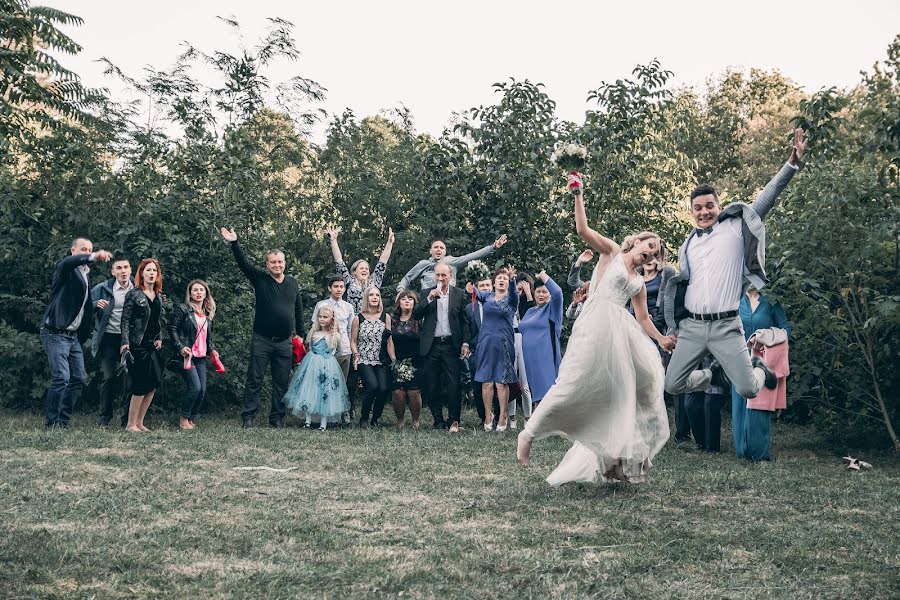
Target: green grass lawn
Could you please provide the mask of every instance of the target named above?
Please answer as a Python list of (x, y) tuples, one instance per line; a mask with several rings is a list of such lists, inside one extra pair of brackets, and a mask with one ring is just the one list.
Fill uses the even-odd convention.
[[(207, 419), (194, 432), (182, 432), (157, 417), (147, 423), (158, 430), (144, 435), (97, 429), (88, 415), (77, 415), (73, 430), (44, 431), (39, 416), (0, 411), (0, 597), (5, 598), (610, 598), (897, 598), (900, 591), (900, 461), (891, 454), (864, 455), (876, 467), (856, 474), (843, 468), (840, 452), (825, 450), (812, 430), (779, 426), (774, 431), (776, 462), (752, 465), (735, 459), (725, 430), (723, 454), (712, 455), (670, 445), (659, 455), (647, 484), (576, 484), (553, 490), (543, 482), (569, 445), (561, 439), (536, 442), (531, 466), (523, 470), (514, 460), (515, 433), (487, 434), (469, 427), (459, 436), (428, 430), (362, 430), (238, 429), (236, 419)], [(287, 473), (234, 471), (233, 466), (298, 467)]]

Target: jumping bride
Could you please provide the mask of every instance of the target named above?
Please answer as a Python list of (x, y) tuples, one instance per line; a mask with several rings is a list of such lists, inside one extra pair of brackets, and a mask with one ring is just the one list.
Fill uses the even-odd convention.
[[(634, 269), (658, 256), (661, 241), (655, 233), (644, 232), (626, 238), (621, 246), (587, 226), (580, 174), (569, 174), (569, 184), (575, 191), (575, 216), (578, 235), (601, 256), (591, 278), (589, 296), (575, 325), (554, 386), (550, 389), (518, 438), (518, 460), (527, 466), (533, 440), (559, 434), (575, 443), (547, 480), (552, 486), (572, 481), (620, 480), (642, 482), (653, 458), (670, 436), (663, 396), (664, 373), (658, 352), (650, 338), (669, 352), (675, 347), (675, 338), (660, 335), (648, 314), (643, 279)], [(630, 298), (635, 317), (624, 307)]]

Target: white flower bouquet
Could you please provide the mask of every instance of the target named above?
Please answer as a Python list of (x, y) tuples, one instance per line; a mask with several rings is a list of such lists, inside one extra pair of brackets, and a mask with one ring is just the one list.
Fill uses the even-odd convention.
[(491, 279), (491, 272), (489, 267), (483, 262), (479, 260), (472, 260), (467, 266), (464, 273), (465, 280), (474, 283), (487, 279)]
[(573, 143), (561, 144), (557, 146), (551, 155), (551, 161), (567, 173), (572, 171), (581, 172), (584, 168), (587, 157), (587, 148), (583, 146)]
[(403, 383), (412, 381), (415, 375), (416, 370), (412, 363), (412, 359), (408, 358), (395, 361), (392, 368), (396, 382)]
[[(570, 175), (579, 175), (585, 166), (588, 152), (586, 147), (573, 143), (560, 144), (556, 147), (551, 155), (551, 161), (566, 173)], [(576, 189), (580, 187), (579, 182), (573, 181), (567, 186), (571, 189)]]

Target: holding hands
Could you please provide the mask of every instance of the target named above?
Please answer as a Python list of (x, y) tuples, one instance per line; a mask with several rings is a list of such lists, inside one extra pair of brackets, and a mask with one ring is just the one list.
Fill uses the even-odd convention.
[(665, 350), (670, 353), (674, 350), (678, 339), (674, 336), (663, 336), (657, 340), (660, 346)]

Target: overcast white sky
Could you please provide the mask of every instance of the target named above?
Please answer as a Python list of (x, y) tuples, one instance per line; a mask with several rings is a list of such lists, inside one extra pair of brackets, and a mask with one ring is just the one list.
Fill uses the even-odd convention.
[(130, 74), (138, 75), (145, 64), (164, 69), (173, 62), (184, 39), (203, 50), (236, 49), (238, 43), (215, 16), (234, 16), (242, 23), (246, 40), (252, 43), (266, 25), (265, 17), (280, 17), (295, 23), (297, 44), (303, 54), (299, 62), (280, 65), (271, 73), (273, 81), (297, 74), (314, 79), (328, 90), (325, 108), (334, 115), (350, 107), (361, 117), (403, 104), (411, 109), (418, 130), (440, 134), (454, 112), (495, 101), (491, 84), (511, 76), (545, 83), (561, 118), (582, 122), (587, 91), (605, 82), (629, 76), (634, 66), (658, 57), (679, 84), (702, 85), (706, 78), (730, 67), (777, 69), (811, 91), (830, 85), (849, 86), (859, 81), (859, 72), (886, 56), (886, 49), (900, 29), (900, 0), (877, 0), (852, 2), (828, 0), (730, 2), (724, 1), (541, 2), (480, 0), (424, 1), (373, 1), (173, 0), (137, 1), (34, 0), (81, 16), (86, 22), (81, 28), (65, 28), (85, 49), (78, 57), (66, 57), (63, 63), (78, 72), (89, 87), (109, 87), (115, 97), (122, 88), (103, 75), (97, 59), (107, 57)]

